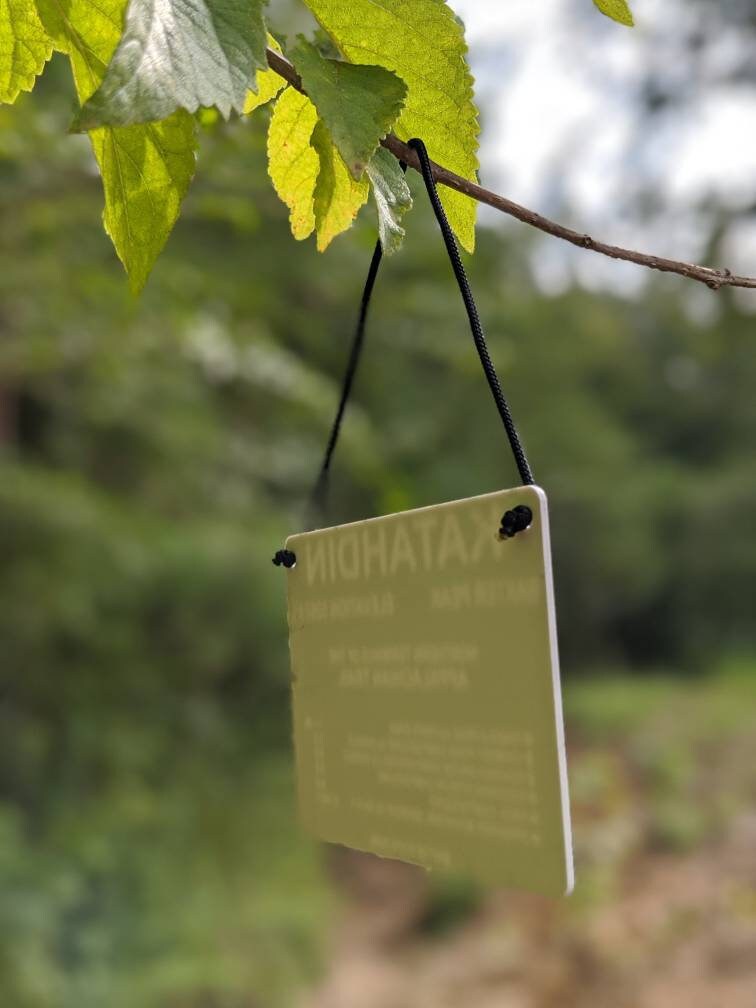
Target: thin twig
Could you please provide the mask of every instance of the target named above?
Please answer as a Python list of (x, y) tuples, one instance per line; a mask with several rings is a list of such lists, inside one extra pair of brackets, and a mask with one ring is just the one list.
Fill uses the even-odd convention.
[[(567, 227), (458, 175), (441, 165), (431, 162), (435, 181), (509, 215), (541, 231), (580, 247), (614, 259), (627, 261), (650, 269), (679, 275), (705, 284), (714, 291), (723, 287), (756, 288), (756, 277), (733, 275), (729, 269), (718, 269), (661, 257), (609, 244)], [(276, 51), (267, 49), (269, 66), (296, 89), (305, 94), (301, 80), (293, 65)], [(419, 163), (415, 151), (393, 134), (389, 134), (380, 143), (396, 157), (419, 172)]]

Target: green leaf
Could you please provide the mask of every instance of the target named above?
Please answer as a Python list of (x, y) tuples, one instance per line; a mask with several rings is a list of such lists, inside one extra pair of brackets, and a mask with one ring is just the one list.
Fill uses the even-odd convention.
[(51, 39), (56, 50), (69, 55), (78, 97), (83, 102), (95, 91), (101, 80), (110, 57), (118, 41), (126, 0), (64, 0), (37, 0), (37, 8), (42, 22)]
[(45, 30), (32, 0), (0, 0), (0, 102), (13, 103), (20, 91), (32, 91), (36, 78), (52, 54), (52, 42)]
[(324, 251), (333, 239), (352, 225), (357, 213), (367, 200), (369, 192), (368, 179), (354, 180), (331, 139), (328, 129), (322, 121), (318, 121), (312, 134), (311, 143), (319, 158), (319, 172), (314, 194), (314, 212), (318, 251)]
[[(177, 219), (181, 202), (195, 170), (196, 126), (189, 113), (177, 112), (161, 123), (117, 128), (108, 126), (92, 131), (89, 137), (102, 175), (105, 200), (104, 225), (128, 273), (132, 289), (136, 292), (142, 288)], [(110, 57), (118, 42), (125, 0), (69, 0), (65, 9), (58, 0), (37, 0), (40, 17), (56, 48), (70, 55), (77, 91), (81, 100), (86, 100), (99, 85)]]
[(269, 174), (278, 195), (289, 208), (292, 233), (297, 240), (305, 239), (315, 229), (314, 194), (320, 168), (320, 157), (310, 142), (317, 120), (317, 112), (311, 101), (292, 87), (288, 87), (281, 93), (274, 107), (268, 130), (268, 166)]
[[(249, 90), (246, 95), (243, 110), (243, 114), (248, 114), (273, 99), (286, 85), (286, 80), (271, 68), (263, 70), (258, 70), (255, 77), (256, 90)], [(267, 36), (267, 46), (281, 53), (281, 48), (272, 35)]]
[(332, 139), (353, 177), (360, 179), (381, 138), (387, 134), (401, 112), (407, 93), (407, 86), (394, 73), (380, 66), (356, 65), (322, 57), (316, 48), (301, 37), (298, 45), (292, 56), (305, 90), (314, 104)]
[[(396, 73), (408, 87), (404, 109), (393, 130), (404, 141), (416, 136), (424, 139), (431, 158), (466, 178), (476, 181), (478, 122), (472, 92), (472, 79), (465, 60), (466, 47), (462, 28), (449, 7), (440, 0), (306, 0), (307, 5), (347, 59), (355, 64), (378, 64)], [(451, 224), (461, 244), (470, 252), (474, 247), (475, 201), (442, 186), (440, 195)]]
[(595, 6), (604, 14), (615, 21), (627, 26), (634, 26), (634, 21), (633, 16), (629, 6), (625, 0), (594, 0)]
[(165, 244), (179, 215), (181, 204), (194, 174), (196, 162), (196, 125), (188, 113), (180, 111), (159, 123), (126, 127), (104, 127), (90, 132), (90, 139), (101, 171), (105, 198), (103, 223), (128, 274), (132, 289), (136, 294), (142, 289), (157, 258)]
[(402, 216), (412, 207), (412, 198), (404, 175), (396, 158), (388, 151), (380, 147), (375, 153), (367, 168), (367, 174), (371, 183), (377, 211), (380, 241), (384, 252), (390, 254), (399, 248), (406, 233), (400, 223)]
[(242, 112), (248, 87), (257, 68), (266, 69), (266, 35), (262, 0), (131, 0), (127, 9), (124, 31), (100, 86), (82, 108), (77, 124), (81, 130), (106, 124), (118, 126), (161, 120), (180, 108), (192, 112), (203, 106), (215, 106), (227, 118), (232, 110)]

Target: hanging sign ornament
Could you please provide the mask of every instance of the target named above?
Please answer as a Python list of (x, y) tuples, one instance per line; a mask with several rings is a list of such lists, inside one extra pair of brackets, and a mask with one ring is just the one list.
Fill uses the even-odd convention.
[[(300, 813), (304, 824), (321, 839), (451, 873), (461, 873), (483, 882), (561, 896), (573, 887), (572, 848), (546, 495), (534, 480), (490, 357), (457, 247), (437, 195), (425, 145), (412, 140), (468, 315), (475, 344), (514, 455), (523, 486), (467, 499), (291, 536), (273, 561), (287, 570), (294, 727)], [(367, 309), (381, 258), (380, 243), (373, 255), (341, 398), (313, 499), (322, 503), (331, 460), (362, 347)]]

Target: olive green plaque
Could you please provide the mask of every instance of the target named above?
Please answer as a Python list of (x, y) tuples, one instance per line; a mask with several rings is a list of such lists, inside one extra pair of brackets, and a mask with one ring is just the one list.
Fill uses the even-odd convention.
[[(446, 872), (466, 874), (484, 883), (524, 888), (554, 895), (568, 892), (574, 882), (546, 497), (540, 488), (529, 486), (289, 537), (286, 544), (298, 561), (287, 573), (295, 741), (300, 809), (304, 824), (319, 838)], [(533, 511), (532, 525), (509, 540), (498, 537), (501, 514), (520, 503)]]

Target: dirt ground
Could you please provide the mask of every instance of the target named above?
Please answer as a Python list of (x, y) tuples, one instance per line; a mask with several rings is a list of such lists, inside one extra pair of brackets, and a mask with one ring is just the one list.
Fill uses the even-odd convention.
[[(496, 894), (486, 897), (468, 917), (441, 935), (426, 935), (421, 926), (429, 905), (425, 874), (409, 866), (351, 852), (339, 855), (337, 871), (348, 897), (332, 937), (330, 963), (321, 985), (304, 1003), (311, 1008), (584, 1008), (756, 1008), (756, 815), (736, 818), (723, 841), (685, 857), (662, 855), (635, 858), (627, 865), (615, 898), (600, 907), (579, 907), (521, 894)], [(579, 888), (571, 899), (580, 901)]]
[(580, 748), (571, 765), (577, 882), (574, 894), (562, 902), (511, 892), (439, 894), (421, 869), (338, 848), (330, 850), (330, 869), (343, 900), (329, 939), (325, 974), (303, 1000), (301, 1008), (756, 1008), (756, 826), (754, 730), (728, 731), (727, 742), (712, 743), (710, 722), (702, 702), (698, 730), (683, 718), (659, 719), (620, 740)]

